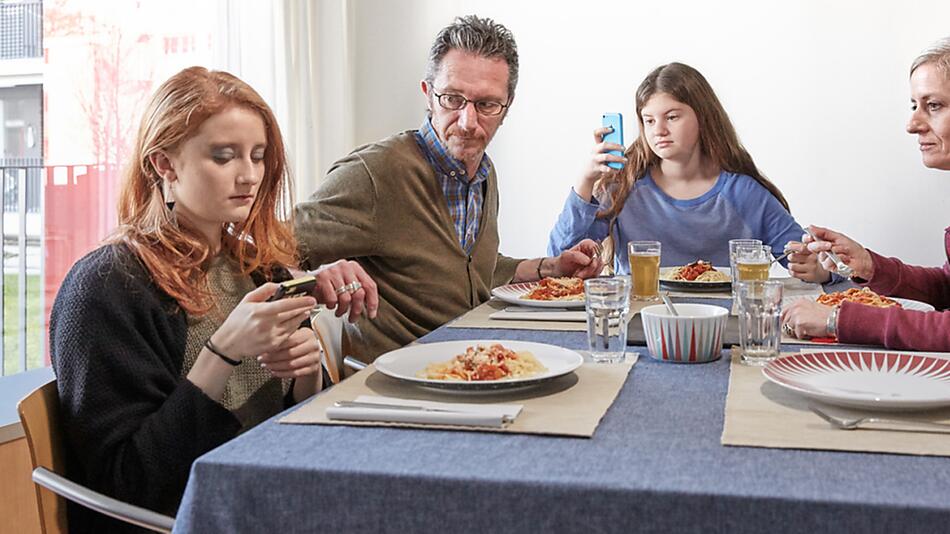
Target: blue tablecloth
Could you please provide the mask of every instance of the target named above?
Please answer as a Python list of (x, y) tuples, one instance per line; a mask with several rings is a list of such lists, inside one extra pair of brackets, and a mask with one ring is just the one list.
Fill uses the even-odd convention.
[[(642, 357), (592, 439), (408, 429), (277, 424), (273, 419), (196, 460), (177, 519), (176, 532), (277, 532), (453, 532), (685, 532), (938, 532), (950, 530), (950, 464), (947, 458), (720, 446), (730, 356), (706, 365), (666, 364), (652, 360), (641, 346)], [(515, 339), (540, 341), (577, 349), (585, 348), (586, 333), (442, 328), (422, 338), (422, 342), (464, 339)]]

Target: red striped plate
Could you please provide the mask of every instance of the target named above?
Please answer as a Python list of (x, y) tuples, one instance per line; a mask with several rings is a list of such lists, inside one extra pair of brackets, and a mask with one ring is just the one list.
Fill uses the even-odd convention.
[(585, 302), (583, 298), (579, 300), (569, 300), (547, 301), (531, 300), (522, 298), (522, 296), (528, 293), (538, 285), (538, 282), (524, 282), (520, 283), (513, 283), (494, 288), (491, 295), (501, 300), (515, 305), (544, 308), (581, 308), (585, 307)]
[(805, 396), (831, 404), (852, 407), (886, 410), (909, 410), (933, 408), (950, 405), (950, 356), (915, 354), (893, 352), (857, 351), (827, 351), (807, 354), (786, 355), (770, 362), (762, 371), (767, 379), (780, 386)]

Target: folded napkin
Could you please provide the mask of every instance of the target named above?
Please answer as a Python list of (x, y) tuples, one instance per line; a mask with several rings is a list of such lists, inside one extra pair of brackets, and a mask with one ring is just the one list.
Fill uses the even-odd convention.
[(551, 309), (522, 307), (516, 306), (509, 306), (509, 307), (495, 312), (489, 315), (490, 319), (497, 320), (560, 321), (573, 321), (582, 322), (586, 321), (586, 313), (584, 309), (576, 310), (571, 310), (556, 308)]
[(523, 404), (478, 404), (448, 403), (377, 396), (361, 395), (351, 402), (358, 405), (331, 405), (326, 408), (326, 417), (331, 420), (380, 421), (404, 423), (474, 426), (501, 427), (513, 421), (521, 412)]

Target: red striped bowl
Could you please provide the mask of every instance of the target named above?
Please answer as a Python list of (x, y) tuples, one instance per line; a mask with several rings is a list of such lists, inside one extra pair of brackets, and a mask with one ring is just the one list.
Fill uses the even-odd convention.
[(715, 360), (721, 357), (722, 338), (729, 312), (725, 307), (702, 304), (675, 304), (679, 316), (671, 316), (664, 305), (649, 306), (643, 309), (640, 314), (650, 355), (658, 360), (682, 363), (701, 363)]

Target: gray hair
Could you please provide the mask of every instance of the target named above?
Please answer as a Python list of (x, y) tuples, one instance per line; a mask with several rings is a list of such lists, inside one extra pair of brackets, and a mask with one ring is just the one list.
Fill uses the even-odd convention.
[(463, 17), (456, 17), (452, 24), (442, 29), (437, 36), (430, 50), (425, 74), (426, 80), (431, 84), (440, 69), (443, 58), (453, 48), (487, 58), (502, 58), (508, 65), (508, 97), (510, 101), (514, 94), (518, 79), (519, 68), (517, 47), (512, 33), (504, 26), (488, 18), (479, 18), (476, 14)]
[(934, 64), (937, 68), (943, 72), (944, 76), (950, 79), (950, 37), (946, 37), (937, 41), (929, 47), (913, 61), (910, 71), (911, 75), (919, 67), (926, 64)]

